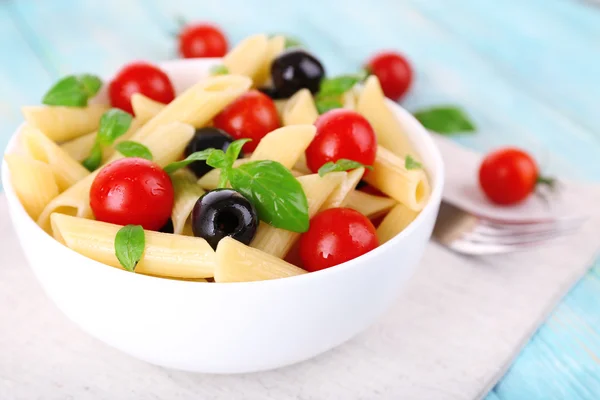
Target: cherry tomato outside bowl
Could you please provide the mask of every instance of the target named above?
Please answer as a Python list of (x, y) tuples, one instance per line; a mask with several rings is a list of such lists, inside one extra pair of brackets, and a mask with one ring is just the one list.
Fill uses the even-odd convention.
[(228, 43), (223, 31), (213, 24), (205, 23), (197, 23), (185, 26), (179, 35), (179, 52), (182, 57), (187, 58), (195, 58), (222, 57), (226, 55), (228, 48)]
[(248, 138), (253, 140), (244, 145), (243, 150), (246, 153), (254, 151), (262, 138), (270, 132), (280, 127), (281, 125), (275, 104), (271, 98), (264, 94), (256, 90), (251, 90), (238, 98), (219, 113), (213, 120), (214, 127), (221, 129), (236, 139)]
[(90, 189), (90, 205), (97, 220), (120, 225), (139, 225), (148, 230), (159, 230), (167, 223), (171, 215), (174, 202), (174, 190), (169, 176), (160, 166), (148, 160), (137, 158), (124, 158), (106, 165), (95, 178)]
[(131, 96), (136, 93), (140, 93), (153, 100), (166, 104), (172, 101), (175, 97), (175, 92), (172, 83), (166, 73), (154, 65), (144, 62), (134, 62), (121, 69), (109, 84), (109, 94), (111, 105), (127, 112), (133, 115), (133, 110), (131, 102)]
[(413, 72), (410, 64), (404, 56), (394, 51), (385, 51), (377, 54), (368, 61), (367, 70), (378, 78), (385, 96), (394, 101), (400, 100), (408, 91), (412, 83), (413, 77)]
[(347, 208), (332, 208), (319, 213), (311, 219), (309, 230), (302, 235), (300, 241), (300, 255), (304, 269), (311, 272), (331, 267), (356, 258), (374, 249), (379, 245), (375, 228), (369, 219), (357, 211)]
[[(317, 130), (315, 137), (306, 151), (307, 165), (312, 172), (316, 173), (326, 162), (334, 162), (340, 159), (348, 159), (359, 162), (365, 165), (372, 165), (375, 160), (377, 148), (376, 136), (372, 127), (364, 117), (355, 111), (344, 109), (334, 109), (320, 116), (315, 123)], [(365, 170), (365, 175), (369, 172)]]
[(524, 200), (533, 192), (538, 181), (539, 175), (538, 168), (533, 158), (525, 152), (516, 148), (503, 148), (490, 153), (484, 159), (479, 170), (479, 180), (481, 188), (490, 201), (500, 205), (509, 205), (518, 203)]

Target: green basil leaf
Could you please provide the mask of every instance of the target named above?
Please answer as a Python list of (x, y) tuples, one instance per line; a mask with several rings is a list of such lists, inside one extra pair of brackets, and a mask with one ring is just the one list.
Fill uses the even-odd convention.
[(128, 131), (133, 119), (132, 115), (122, 110), (116, 108), (112, 108), (103, 114), (100, 120), (100, 123), (97, 135), (97, 141), (102, 145), (110, 145), (119, 137), (123, 135)]
[(349, 90), (357, 83), (364, 79), (364, 73), (359, 74), (351, 75), (343, 75), (336, 77), (323, 79), (321, 82), (319, 91), (316, 97), (321, 97), (340, 96), (344, 93)]
[(115, 254), (122, 266), (127, 270), (133, 272), (141, 258), (145, 249), (145, 232), (141, 225), (126, 225), (117, 232), (114, 243)]
[(132, 141), (124, 141), (117, 144), (115, 147), (116, 150), (126, 157), (137, 157), (146, 159), (152, 161), (153, 156), (150, 150), (144, 145), (138, 142)]
[(266, 160), (249, 162), (231, 170), (229, 180), (233, 188), (240, 192), (253, 203), (261, 220), (275, 227), (296, 232), (306, 232), (309, 227), (308, 201), (301, 185), (286, 167), (275, 161)]
[(229, 74), (229, 72), (228, 68), (224, 65), (220, 64), (221, 65), (216, 65), (210, 68), (210, 75), (225, 75)]
[(315, 100), (315, 105), (319, 114), (323, 114), (330, 110), (343, 107), (343, 105), (339, 98), (333, 97), (317, 97)]
[(201, 151), (192, 153), (186, 158), (184, 160), (173, 162), (164, 167), (164, 171), (170, 174), (177, 170), (185, 167), (191, 163), (195, 161), (205, 161), (208, 159), (212, 152), (220, 151), (222, 150), (217, 150), (213, 148), (209, 148)]
[(78, 77), (78, 81), (79, 80), (83, 88), (89, 99), (96, 95), (102, 86), (102, 80), (98, 77), (94, 75), (88, 74), (83, 74)]
[(426, 128), (435, 132), (443, 134), (447, 134), (463, 132), (471, 132), (475, 131), (475, 127), (463, 110), (457, 107), (451, 106), (441, 106), (415, 112), (414, 115), (421, 123)]
[(285, 48), (286, 49), (290, 48), (305, 47), (305, 46), (302, 41), (295, 37), (287, 35), (284, 35), (285, 39), (284, 49)]
[(365, 165), (359, 162), (347, 159), (340, 159), (335, 162), (328, 162), (319, 168), (318, 172), (319, 176), (323, 177), (326, 173), (341, 171), (346, 171), (362, 167), (372, 170), (374, 168), (371, 166)]
[(250, 139), (244, 138), (246, 139), (240, 139), (233, 142), (228, 146), (225, 154), (230, 167), (231, 166), (232, 166), (235, 161), (239, 157), (239, 153), (240, 154), (244, 144), (251, 141), (251, 139)]
[(227, 168), (231, 166), (228, 161), (226, 154), (222, 150), (218, 149), (213, 149), (214, 151), (210, 153), (207, 159), (206, 158), (206, 163), (210, 166), (214, 168), (219, 168), (223, 169)]
[(411, 155), (407, 155), (405, 159), (405, 167), (407, 170), (422, 169), (422, 164), (414, 159)]
[(44, 96), (41, 102), (46, 105), (55, 106), (83, 107), (87, 106), (88, 96), (79, 80), (76, 76), (71, 75), (61, 79), (53, 86), (50, 89)]
[(101, 164), (103, 155), (102, 149), (99, 143), (95, 143), (88, 157), (82, 161), (82, 165), (91, 172), (95, 171)]

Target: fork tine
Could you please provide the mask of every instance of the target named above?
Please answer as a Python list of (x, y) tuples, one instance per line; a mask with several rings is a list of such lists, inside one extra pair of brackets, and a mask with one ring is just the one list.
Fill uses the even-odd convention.
[(503, 254), (530, 250), (533, 248), (539, 248), (554, 242), (554, 240), (546, 240), (526, 243), (508, 244), (500, 244), (478, 243), (460, 239), (446, 245), (447, 247), (456, 252), (468, 255), (479, 256), (488, 255)]
[(577, 230), (577, 227), (571, 227), (573, 228), (548, 230), (533, 232), (529, 232), (512, 235), (505, 235), (495, 236), (475, 231), (466, 233), (462, 235), (461, 240), (469, 241), (477, 243), (510, 245), (519, 244), (524, 244), (533, 243), (550, 240), (567, 235)]
[(481, 218), (476, 229), (479, 232), (496, 236), (521, 234), (522, 233), (539, 233), (552, 231), (578, 228), (585, 220), (585, 218), (579, 217), (574, 218), (565, 218), (560, 220), (534, 223), (508, 224), (490, 221)]

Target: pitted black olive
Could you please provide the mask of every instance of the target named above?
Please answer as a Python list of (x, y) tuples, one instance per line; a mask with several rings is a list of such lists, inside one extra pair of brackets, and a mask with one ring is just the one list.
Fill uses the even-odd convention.
[[(229, 145), (235, 140), (223, 130), (212, 127), (204, 127), (197, 130), (185, 149), (185, 155), (186, 157), (195, 152), (204, 150), (210, 148), (220, 149), (226, 151)], [(190, 168), (199, 179), (201, 177), (213, 169), (203, 161), (195, 161), (187, 166)], [(244, 154), (240, 152), (239, 159)]]
[(274, 89), (274, 93), (281, 98), (287, 98), (291, 96), (299, 90), (305, 88), (309, 89), (314, 95), (319, 89), (320, 83), (325, 75), (325, 69), (319, 60), (305, 50), (297, 48), (292, 48), (285, 51), (273, 60), (271, 67), (271, 73)]

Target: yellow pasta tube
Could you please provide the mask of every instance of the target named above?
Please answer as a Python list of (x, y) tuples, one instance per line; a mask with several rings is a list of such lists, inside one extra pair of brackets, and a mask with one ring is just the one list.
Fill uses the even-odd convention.
[(227, 69), (230, 74), (242, 75), (251, 78), (253, 81), (257, 78), (265, 60), (267, 59), (269, 47), (269, 42), (267, 36), (263, 34), (257, 34), (248, 37), (243, 40), (226, 55), (223, 59), (223, 64)]
[(143, 124), (151, 119), (161, 111), (165, 108), (166, 105), (160, 102), (151, 99), (147, 97), (140, 93), (134, 93), (131, 97), (131, 102), (135, 117)]
[(375, 75), (371, 75), (366, 80), (357, 100), (356, 107), (356, 111), (365, 117), (372, 126), (376, 134), (378, 144), (386, 148), (396, 155), (403, 158), (409, 154), (417, 159), (418, 155), (414, 150), (410, 141), (404, 132), (398, 120), (386, 103), (386, 99), (378, 79)]
[(357, 103), (355, 93), (353, 89), (351, 89), (347, 91), (342, 95), (342, 100), (343, 108), (351, 110), (356, 110)]
[(294, 276), (306, 273), (306, 271), (265, 252), (247, 246), (231, 238), (227, 237), (219, 242), (216, 252), (216, 265), (214, 278), (216, 282), (241, 282), (266, 280), (282, 278)]
[(23, 207), (32, 219), (36, 220), (49, 202), (59, 194), (59, 190), (55, 180), (55, 176), (50, 166), (47, 164), (29, 157), (17, 154), (8, 154), (4, 157), (10, 173), (12, 186)]
[(22, 136), (22, 141), (25, 148), (31, 157), (39, 161), (47, 163), (53, 172), (57, 186), (58, 185), (59, 191), (63, 191), (88, 175), (89, 171), (78, 162), (71, 157), (60, 147), (37, 129), (27, 124), (23, 127)]
[[(307, 197), (309, 208), (309, 217), (313, 217), (318, 211), (333, 191), (338, 186), (346, 179), (347, 172), (333, 172), (321, 177), (317, 174), (308, 175), (297, 178), (301, 184)], [(280, 258), (284, 258), (287, 253), (298, 239), (300, 234), (271, 226), (261, 221), (255, 237), (249, 246), (253, 247)]]
[(365, 177), (365, 181), (382, 192), (411, 209), (417, 211), (423, 208), (429, 196), (430, 190), (430, 186), (424, 170), (420, 169), (415, 169), (407, 170), (405, 167), (405, 160), (395, 155), (390, 151), (378, 145), (376, 159), (373, 165), (374, 169)]
[(192, 125), (197, 128), (204, 126), (225, 107), (250, 88), (252, 82), (248, 77), (237, 75), (221, 75), (207, 78), (196, 84), (184, 92), (163, 108), (160, 112), (134, 133), (130, 140), (141, 142), (148, 135), (155, 131), (159, 126), (176, 121)]
[(412, 210), (401, 204), (397, 204), (385, 217), (377, 229), (377, 235), (380, 245), (388, 241), (402, 231), (415, 219), (419, 212)]
[(361, 167), (348, 172), (345, 178), (331, 193), (319, 210), (325, 210), (329, 208), (344, 207), (347, 202), (347, 198), (350, 193), (353, 192), (363, 175), (365, 169)]
[(66, 141), (83, 135), (98, 129), (100, 118), (109, 108), (107, 105), (91, 104), (86, 107), (41, 106), (26, 106), (21, 109), (26, 121), (34, 127), (38, 129), (50, 139), (56, 142)]
[(184, 230), (185, 225), (198, 198), (204, 194), (204, 190), (199, 186), (194, 175), (186, 169), (182, 169), (172, 174), (171, 179), (173, 186), (175, 195), (173, 208), (171, 217), (174, 229), (174, 234), (182, 234)]
[[(136, 267), (135, 272), (148, 275), (181, 278), (205, 278), (214, 276), (215, 264), (215, 253), (207, 242), (201, 238), (182, 236), (145, 230), (145, 249), (142, 257)], [(53, 234), (56, 239), (71, 249), (89, 258), (110, 266), (118, 268), (122, 267), (115, 254), (114, 240), (117, 233), (123, 226), (55, 213), (51, 217), (51, 222)]]
[(292, 125), (279, 128), (267, 134), (258, 145), (251, 157), (251, 161), (264, 160), (268, 160), (277, 161), (289, 169), (294, 165), (312, 141), (316, 132), (316, 127), (313, 125)]
[[(153, 161), (161, 166), (164, 166), (169, 163), (176, 160), (182, 153), (184, 148), (194, 134), (194, 129), (192, 126), (178, 122), (175, 122), (162, 126), (145, 136), (140, 142), (147, 147), (153, 155)], [(50, 215), (55, 212), (86, 218), (91, 218), (93, 217), (89, 202), (89, 192), (93, 181), (97, 174), (101, 169), (100, 168), (75, 184), (55, 198), (47, 205), (38, 220), (38, 224), (44, 229), (48, 231)], [(115, 153), (108, 162), (122, 158), (121, 153)]]
[(285, 104), (282, 111), (282, 121), (285, 126), (301, 124), (314, 124), (319, 115), (314, 102), (312, 95), (308, 89), (301, 89), (292, 96)]
[(285, 37), (281, 35), (277, 35), (268, 39), (267, 50), (264, 58), (254, 78), (254, 87), (261, 87), (270, 84), (271, 66), (273, 60), (284, 50), (285, 46)]
[(386, 197), (378, 196), (355, 190), (348, 194), (346, 206), (353, 209), (370, 218), (375, 218), (384, 214), (387, 212), (398, 203), (393, 199)]

